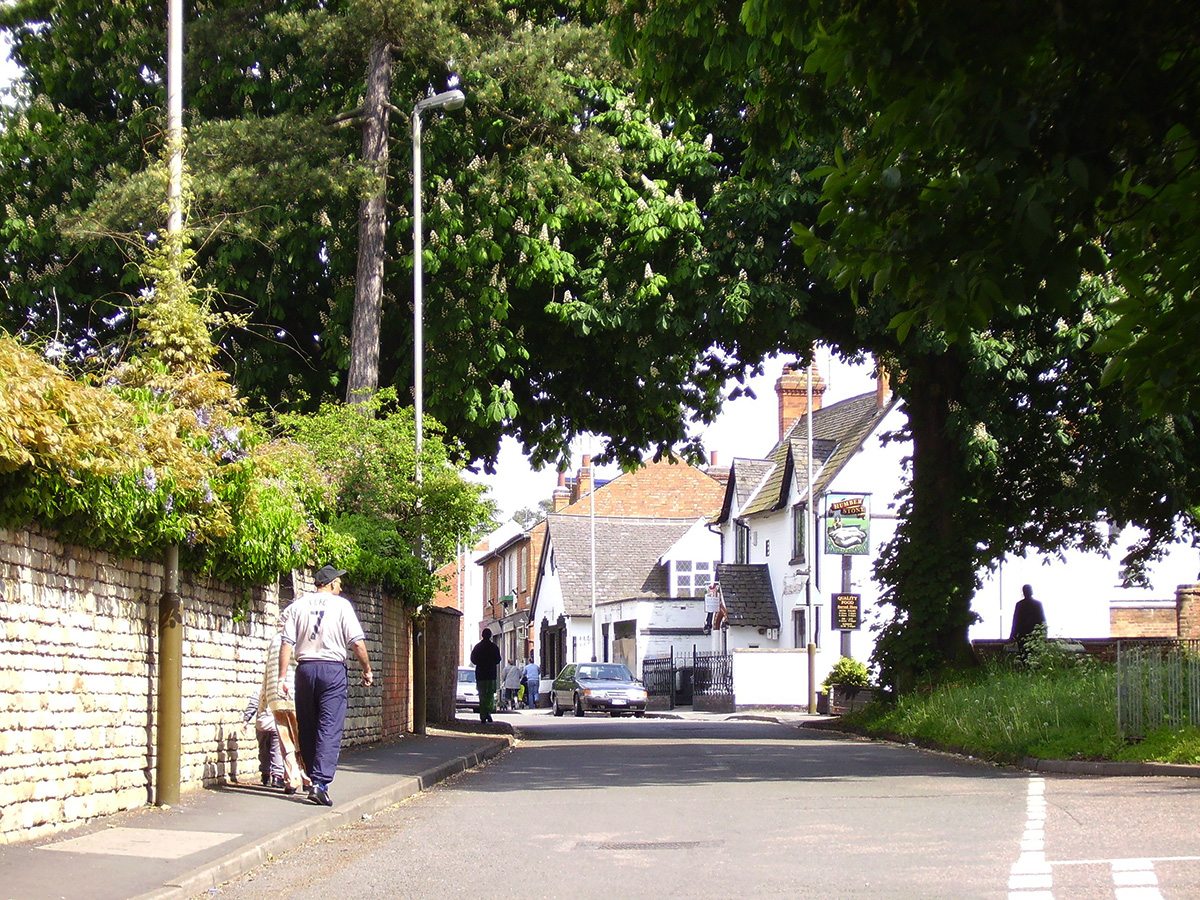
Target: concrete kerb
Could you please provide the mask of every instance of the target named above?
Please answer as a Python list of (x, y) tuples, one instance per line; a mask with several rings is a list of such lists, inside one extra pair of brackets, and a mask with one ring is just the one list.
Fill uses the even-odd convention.
[(219, 886), (322, 834), (335, 830), (343, 825), (380, 811), (415, 795), (452, 776), (471, 769), (496, 756), (513, 745), (514, 739), (510, 734), (489, 735), (490, 742), (481, 749), (445, 762), (416, 775), (398, 779), (387, 787), (347, 802), (301, 823), (281, 830), (256, 841), (252, 846), (245, 847), (189, 872), (157, 889), (139, 895), (130, 900), (183, 900)]

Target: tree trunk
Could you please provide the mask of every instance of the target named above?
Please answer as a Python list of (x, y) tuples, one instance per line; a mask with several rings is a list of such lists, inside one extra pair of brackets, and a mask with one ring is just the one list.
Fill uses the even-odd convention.
[(972, 664), (974, 659), (967, 632), (974, 616), (970, 608), (975, 586), (976, 553), (971, 538), (973, 534), (971, 499), (962, 495), (967, 481), (963, 451), (949, 427), (954, 385), (961, 383), (962, 371), (950, 352), (905, 371), (905, 406), (913, 443), (912, 494), (892, 552), (887, 553), (879, 572), (889, 586), (889, 599), (906, 617), (889, 625), (893, 632), (887, 640), (890, 667), (897, 690), (910, 690), (920, 676), (946, 666), (960, 667)]
[(390, 91), (392, 54), (390, 44), (381, 41), (373, 45), (370, 52), (364, 110), (362, 154), (364, 163), (376, 172), (377, 180), (374, 191), (360, 201), (358, 255), (350, 346), (350, 358), (346, 398), (349, 403), (369, 398), (378, 389), (383, 280), (385, 255), (389, 115), (388, 100)]

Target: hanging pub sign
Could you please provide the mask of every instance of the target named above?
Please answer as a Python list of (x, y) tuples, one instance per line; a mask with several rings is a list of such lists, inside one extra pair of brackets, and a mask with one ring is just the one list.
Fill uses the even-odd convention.
[(851, 593), (834, 593), (832, 597), (833, 625), (835, 630), (844, 631), (860, 630), (861, 626), (861, 612), (860, 595)]
[(825, 537), (825, 553), (839, 555), (869, 555), (869, 529), (870, 523), (869, 494), (828, 494), (826, 498)]

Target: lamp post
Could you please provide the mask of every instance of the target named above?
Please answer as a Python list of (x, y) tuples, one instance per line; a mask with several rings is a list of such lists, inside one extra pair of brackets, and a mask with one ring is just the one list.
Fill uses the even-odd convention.
[(416, 478), (419, 489), (422, 481), (421, 455), (423, 447), (423, 257), (422, 242), (423, 238), (421, 140), (422, 127), (421, 118), (422, 113), (439, 109), (452, 110), (461, 108), (465, 102), (465, 94), (460, 90), (454, 89), (439, 93), (418, 102), (412, 112), (413, 187), (414, 307), (414, 397), (416, 468)]
[[(450, 110), (461, 108), (465, 102), (465, 94), (456, 89), (439, 93), (418, 102), (412, 110), (413, 190), (414, 299), (413, 304), (414, 326), (414, 366), (415, 478), (417, 489), (417, 555), (424, 560), (422, 513), (421, 508), (423, 434), (423, 288), (421, 128), (421, 114), (427, 111), (443, 109)], [(413, 700), (413, 729), (416, 734), (426, 734), (426, 683), (425, 674), (426, 650), (424, 629), (414, 631)]]

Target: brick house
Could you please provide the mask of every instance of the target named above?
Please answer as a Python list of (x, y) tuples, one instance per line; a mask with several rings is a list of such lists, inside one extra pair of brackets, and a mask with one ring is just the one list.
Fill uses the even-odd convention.
[[(704, 632), (703, 591), (712, 577), (719, 539), (705, 524), (720, 506), (723, 473), (703, 470), (680, 461), (655, 461), (591, 489), (592, 467), (587, 455), (574, 480), (562, 479), (555, 493), (555, 512), (546, 519), (546, 535), (539, 555), (533, 601), (533, 648), (545, 678), (549, 678), (568, 662), (592, 658), (594, 643), (596, 659), (623, 661), (636, 673), (641, 659), (676, 644), (688, 646)], [(593, 593), (597, 618), (593, 621)]]
[(498, 643), (504, 663), (529, 660), (533, 643), (530, 634), (530, 610), (536, 573), (536, 566), (546, 534), (546, 523), (544, 519), (527, 531), (519, 531), (480, 556), (476, 563), (482, 569), (483, 608), (480, 627), (490, 628)]

